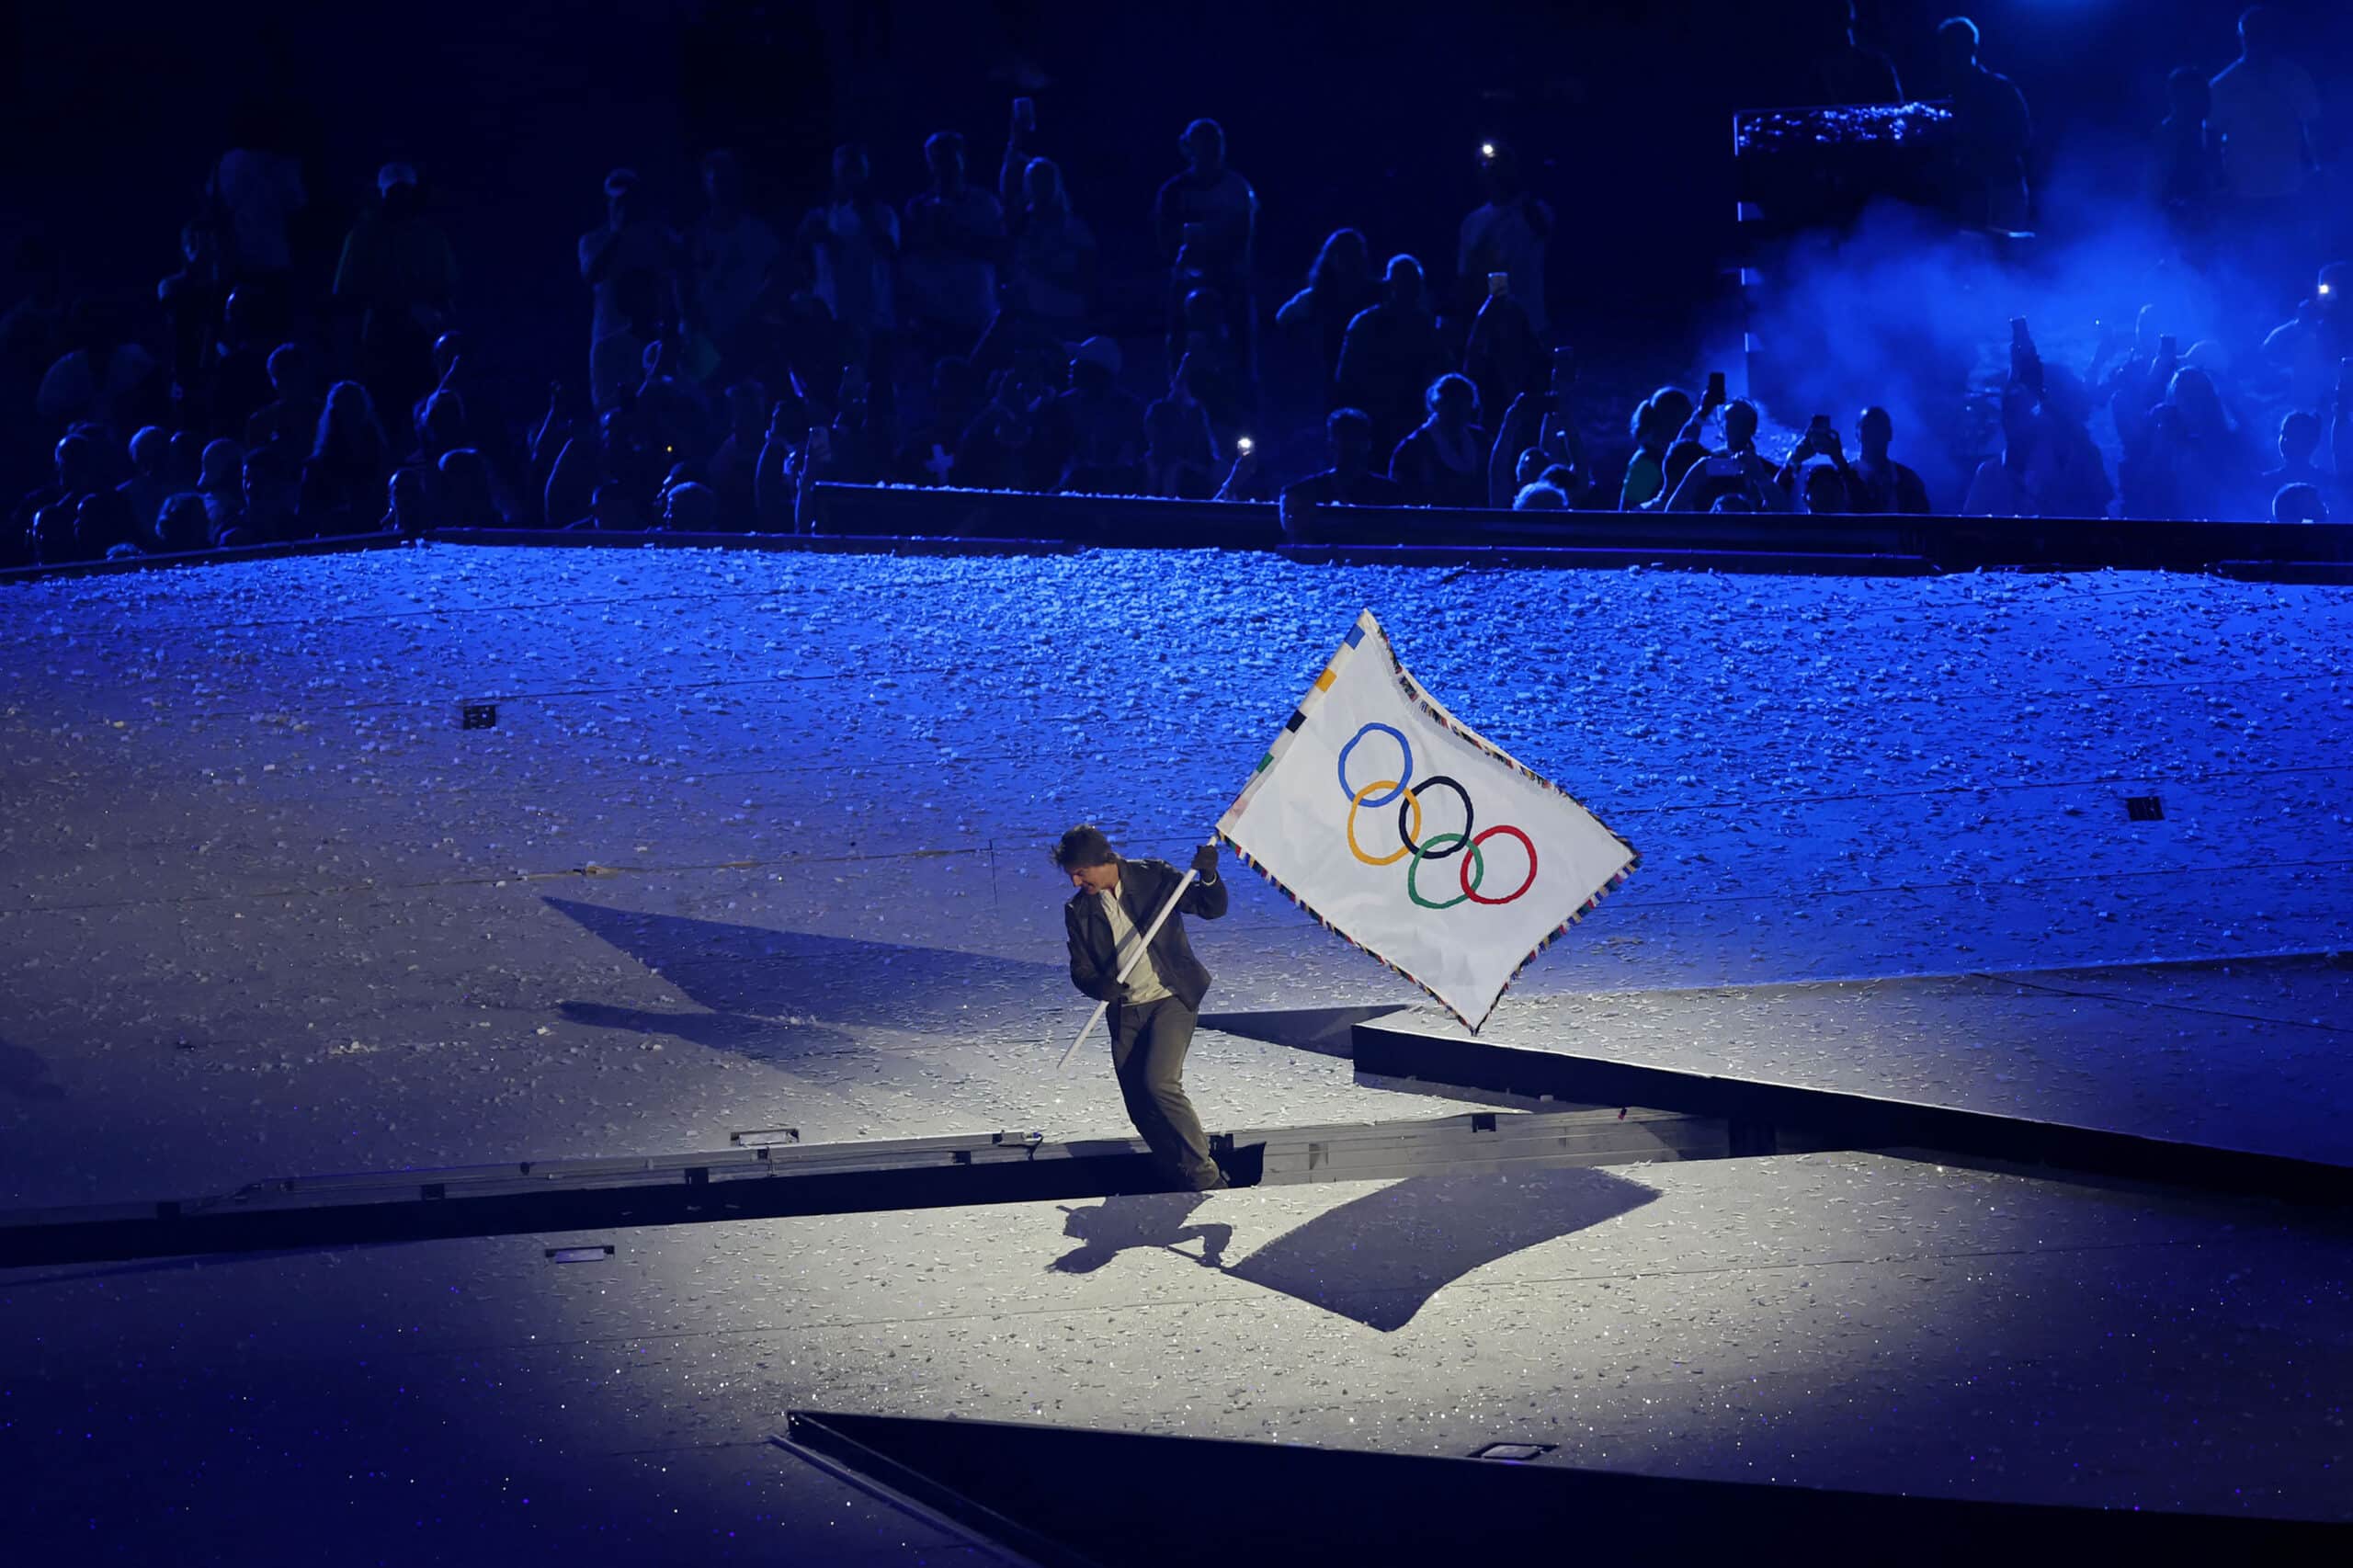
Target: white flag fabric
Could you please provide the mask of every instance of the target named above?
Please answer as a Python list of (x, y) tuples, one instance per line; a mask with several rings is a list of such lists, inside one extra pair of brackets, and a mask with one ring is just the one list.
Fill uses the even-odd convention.
[(1320, 922), (1420, 986), (1475, 1031), (1519, 970), (1631, 874), (1639, 856), (1574, 799), (1461, 723), (1405, 671), (1372, 614), (1364, 612), (1217, 826), (1220, 838)]

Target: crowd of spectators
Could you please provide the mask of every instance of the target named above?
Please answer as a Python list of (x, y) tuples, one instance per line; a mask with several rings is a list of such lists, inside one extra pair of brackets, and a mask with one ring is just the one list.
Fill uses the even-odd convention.
[[(1456, 252), (1436, 268), (1344, 227), (1322, 242), (1295, 292), (1263, 296), (1257, 197), (1213, 119), (1186, 125), (1147, 218), (1165, 271), (1153, 333), (1117, 332), (1098, 276), (1096, 242), (1027, 97), (1015, 99), (994, 182), (975, 179), (965, 136), (945, 130), (924, 142), (925, 187), (898, 202), (878, 192), (864, 148), (835, 149), (829, 195), (796, 224), (775, 226), (747, 201), (745, 169), (724, 149), (703, 159), (698, 216), (677, 227), (630, 168), (603, 176), (602, 218), (576, 244), (588, 333), (585, 363), (553, 378), (544, 408), (508, 407), (461, 312), (459, 262), (407, 164), (388, 163), (344, 241), (325, 299), (304, 298), (290, 269), (287, 226), (306, 202), (299, 167), (280, 154), (237, 147), (217, 161), (150, 316), (123, 317), (74, 301), (54, 257), (27, 252), (34, 286), (0, 324), (9, 373), (31, 375), (54, 470), (0, 528), (0, 565), (195, 550), (445, 525), (619, 530), (790, 530), (803, 527), (819, 481), (1283, 502), (1288, 521), (1320, 505), (1903, 513), (2321, 519), (2340, 507), (2353, 268), (2325, 267), (2294, 318), (2253, 344), (2177, 343), (2147, 321), (2109, 336), (2083, 372), (2046, 364), (2019, 322), (2001, 403), (2002, 447), (1959, 495), (1935, 497), (1892, 452), (1898, 432), (1884, 408), (1863, 407), (1846, 437), (1824, 416), (1763, 451), (1761, 412), (1712, 377), (1701, 394), (1661, 387), (1627, 421), (1628, 455), (1598, 465), (1580, 441), (1575, 365), (1546, 294), (1556, 210), (1530, 189), (1516, 149), (1488, 141), (1469, 162)], [(2151, 196), (2187, 236), (2225, 222), (2277, 223), (2303, 201), (2314, 161), (2315, 90), (2260, 6), (2241, 19), (2241, 56), (2215, 75), (2177, 71), (2154, 140)], [(1965, 222), (2000, 229), (2024, 223), (2031, 123), (2017, 87), (1982, 63), (1979, 28), (1956, 17), (1938, 30)], [(1904, 91), (1887, 61), (1833, 26), (1818, 71), (1824, 98), (1892, 101)], [(1321, 415), (1329, 460), (1311, 474), (1288, 432), (1260, 438)], [(2265, 391), (2285, 391), (2274, 463), (2249, 422)], [(2113, 476), (2090, 427), (2105, 406), (2122, 454)], [(1279, 410), (1266, 388), (1286, 379), (1313, 392)]]

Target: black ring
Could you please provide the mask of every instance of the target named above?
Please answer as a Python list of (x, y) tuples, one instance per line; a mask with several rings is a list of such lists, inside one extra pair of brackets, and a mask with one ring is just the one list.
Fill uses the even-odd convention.
[[(1457, 780), (1446, 776), (1432, 776), (1416, 784), (1412, 794), (1399, 801), (1397, 825), (1400, 840), (1405, 846), (1422, 858), (1435, 860), (1446, 858), (1461, 853), (1469, 843), (1474, 826), (1472, 804), (1467, 791)], [(1424, 854), (1410, 835), (1408, 829), (1408, 805), (1422, 793), (1438, 785), (1449, 788), (1457, 793), (1463, 806), (1464, 819), (1459, 837), (1452, 847), (1441, 852)], [(1444, 833), (1433, 837), (1445, 837)]]

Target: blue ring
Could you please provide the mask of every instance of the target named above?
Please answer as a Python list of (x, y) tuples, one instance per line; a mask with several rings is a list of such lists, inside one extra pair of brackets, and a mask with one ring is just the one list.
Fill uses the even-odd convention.
[[(1340, 750), (1337, 767), (1339, 783), (1344, 795), (1354, 804), (1377, 808), (1400, 799), (1411, 784), (1413, 777), (1413, 758), (1410, 744), (1401, 732), (1391, 726), (1377, 722), (1369, 722)], [(1368, 734), (1376, 731), (1386, 733), (1393, 738), (1401, 748), (1402, 764), (1397, 783), (1388, 793), (1358, 802), (1347, 781), (1347, 769), (1348, 759), (1356, 745)]]

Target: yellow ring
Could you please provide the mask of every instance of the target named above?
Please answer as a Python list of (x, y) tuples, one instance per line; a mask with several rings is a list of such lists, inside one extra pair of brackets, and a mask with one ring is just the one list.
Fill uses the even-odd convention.
[[(1383, 866), (1395, 863), (1412, 853), (1412, 844), (1407, 844), (1390, 855), (1377, 858), (1367, 854), (1357, 842), (1354, 828), (1358, 809), (1368, 797), (1380, 792), (1397, 790), (1401, 788), (1397, 781), (1382, 779), (1370, 782), (1355, 793), (1347, 823), (1347, 837), (1349, 847), (1358, 860), (1370, 866)], [(1402, 791), (1411, 812), (1411, 826), (1408, 836), (1416, 842), (1421, 838), (1422, 817), (1417, 794), (1409, 789)]]

